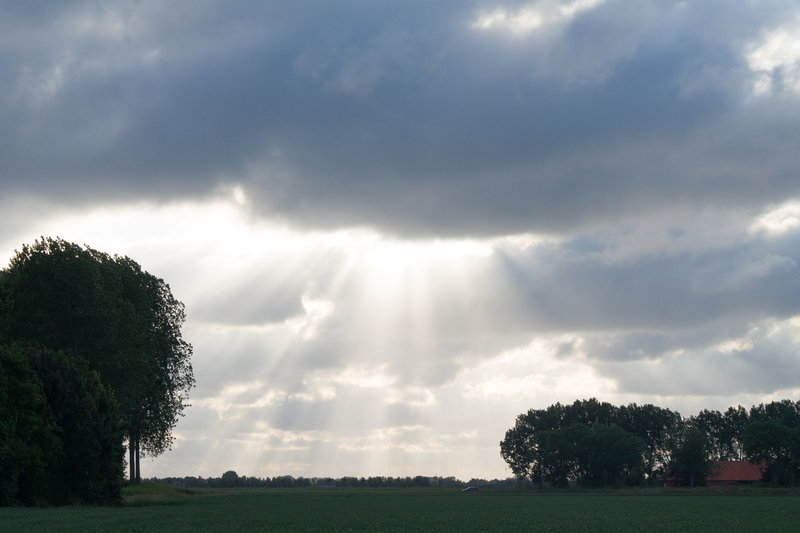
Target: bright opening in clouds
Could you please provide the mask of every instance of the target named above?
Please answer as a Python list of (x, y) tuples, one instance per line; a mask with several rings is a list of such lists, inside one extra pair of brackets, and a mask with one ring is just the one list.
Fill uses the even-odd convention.
[(50, 235), (131, 257), (167, 282), (188, 311), (184, 337), (193, 344), (196, 385), (172, 451), (143, 464), (144, 476), (220, 475), (227, 470), (255, 476), (434, 475), (493, 478), (510, 476), (497, 445), (521, 411), (592, 396), (613, 403), (652, 403), (688, 414), (800, 395), (800, 85), (799, 10), (784, 1), (711, 5), (673, 1), (407, 2), (397, 3), (105, 2), (74, 1), (0, 6), (0, 256), (7, 261), (22, 244)]
[(498, 28), (506, 30), (518, 35), (525, 35), (545, 25), (564, 23), (568, 22), (579, 13), (603, 3), (606, 0), (575, 0), (570, 2), (550, 1), (543, 1), (517, 8), (497, 7), (478, 17), (473, 24), (473, 27), (486, 30)]
[(800, 19), (796, 19), (794, 23), (777, 28), (767, 32), (762, 39), (751, 45), (747, 57), (747, 64), (757, 77), (753, 86), (753, 91), (756, 96), (768, 96), (783, 90), (800, 96)]

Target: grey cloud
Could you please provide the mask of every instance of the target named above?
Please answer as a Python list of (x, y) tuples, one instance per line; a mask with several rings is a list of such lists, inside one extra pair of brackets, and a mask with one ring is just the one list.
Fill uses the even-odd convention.
[(649, 254), (610, 265), (598, 254), (570, 251), (571, 246), (591, 247), (604, 245), (589, 238), (588, 244), (571, 243), (503, 258), (505, 273), (500, 276), (524, 294), (525, 312), (522, 318), (546, 328), (585, 329), (649, 328), (654, 330), (689, 329), (705, 323), (768, 316), (784, 318), (798, 313), (799, 287), (796, 281), (798, 264), (796, 236), (764, 240), (754, 237), (724, 248), (670, 255)]
[(666, 395), (732, 396), (750, 394), (772, 394), (780, 390), (798, 386), (796, 377), (800, 371), (800, 362), (792, 343), (778, 342), (759, 336), (751, 349), (735, 350), (731, 352), (710, 351), (693, 351), (661, 360), (658, 364), (627, 363), (623, 364), (602, 364), (597, 367), (603, 374), (616, 380), (622, 393)]
[(10, 193), (34, 189), (70, 201), (209, 195), (221, 183), (242, 182), (253, 200), (257, 212), (313, 227), (371, 226), (402, 234), (504, 234), (534, 229), (558, 232), (664, 207), (712, 204), (757, 205), (800, 193), (793, 172), (798, 107), (791, 99), (771, 99), (749, 108), (744, 96), (751, 79), (740, 55), (744, 45), (783, 19), (777, 6), (690, 6), (677, 4), (608, 2), (584, 12), (559, 31), (515, 40), (469, 28), (471, 20), (487, 3), (424, 5), (303, 4), (256, 6), (246, 2), (157, 8), (148, 4), (111, 4), (101, 9), (88, 4), (9, 14), (5, 28), (19, 27), (0, 43), (8, 97), (0, 105), (2, 178)]

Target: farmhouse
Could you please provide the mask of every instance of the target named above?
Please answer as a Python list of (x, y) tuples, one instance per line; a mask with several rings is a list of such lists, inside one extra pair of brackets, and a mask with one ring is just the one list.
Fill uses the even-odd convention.
[[(710, 474), (705, 479), (706, 486), (737, 485), (752, 485), (761, 482), (766, 465), (765, 463), (755, 464), (744, 461), (714, 461)], [(686, 474), (669, 468), (667, 476), (662, 479), (665, 487), (678, 487), (690, 485)]]
[(719, 485), (750, 485), (758, 483), (762, 480), (764, 464), (755, 464), (743, 461), (715, 461), (712, 471), (706, 479), (706, 484), (710, 486)]

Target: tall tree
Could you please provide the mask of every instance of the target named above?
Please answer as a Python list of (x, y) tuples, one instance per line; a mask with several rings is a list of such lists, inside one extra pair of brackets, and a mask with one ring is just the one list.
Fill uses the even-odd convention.
[[(663, 470), (669, 459), (670, 451), (669, 440), (682, 426), (682, 419), (679, 413), (651, 405), (638, 406), (634, 404), (618, 407), (592, 398), (588, 400), (577, 400), (571, 404), (564, 405), (557, 403), (542, 409), (532, 409), (518, 416), (513, 427), (507, 431), (501, 444), (501, 455), (517, 477), (526, 478), (539, 485), (545, 481), (558, 484), (564, 482), (564, 477), (559, 478), (562, 468), (556, 464), (555, 471), (551, 461), (556, 457), (563, 464), (563, 459), (552, 446), (564, 444), (563, 437), (568, 434), (558, 432), (576, 424), (593, 429), (591, 436), (600, 448), (615, 438), (628, 450), (639, 449), (639, 457), (634, 461), (626, 457), (623, 478), (628, 484), (642, 478), (652, 479)], [(600, 474), (599, 478), (615, 483), (621, 476)], [(591, 464), (600, 465), (605, 461), (601, 452)], [(577, 479), (585, 474), (570, 472), (567, 476)], [(574, 436), (580, 434), (581, 428), (574, 428), (569, 432)], [(590, 464), (584, 460), (581, 465)]]
[(143, 271), (138, 263), (127, 257), (113, 256), (60, 239), (43, 238), (17, 252), (2, 275), (4, 316), (0, 325), (0, 337), (36, 342), (55, 350), (66, 350), (87, 362), (91, 368), (99, 372), (102, 382), (112, 389), (120, 405), (120, 416), (130, 452), (131, 479), (140, 479), (138, 467), (140, 453), (156, 455), (170, 447), (172, 440), (172, 430), (185, 407), (189, 391), (194, 384), (191, 362), (191, 346), (183, 340), (180, 329), (185, 319), (184, 305), (174, 298), (169, 287), (163, 280)]
[(0, 505), (8, 505), (17, 503), (34, 504), (50, 499), (48, 490), (47, 471), (54, 457), (60, 453), (56, 427), (48, 418), (48, 405), (39, 381), (26, 356), (19, 347), (0, 344)]
[(644, 441), (645, 447), (643, 454), (643, 473), (651, 480), (655, 479), (662, 473), (670, 458), (670, 438), (679, 433), (683, 424), (681, 415), (677, 412), (650, 404), (640, 405), (633, 403), (626, 406), (621, 406), (617, 413), (616, 423), (621, 427)]
[(37, 374), (49, 407), (50, 417), (57, 428), (61, 446), (57, 462), (49, 471), (48, 482), (58, 487), (59, 503), (63, 503), (73, 498), (92, 503), (108, 503), (120, 499), (123, 474), (122, 463), (124, 452), (122, 441), (122, 429), (118, 411), (118, 405), (112, 393), (101, 383), (98, 373), (89, 369), (85, 361), (63, 353), (32, 347), (27, 350), (31, 365)]
[(723, 460), (723, 450), (726, 446), (725, 441), (727, 437), (725, 433), (724, 415), (720, 411), (703, 409), (696, 415), (689, 418), (689, 424), (693, 427), (702, 432), (709, 446), (710, 454), (711, 458), (715, 460)]
[(501, 455), (517, 478), (530, 480), (537, 485), (541, 485), (544, 476), (541, 465), (538, 440), (536, 439), (537, 429), (530, 419), (535, 415), (535, 411), (531, 410), (526, 414), (517, 417), (514, 427), (506, 431), (505, 437), (500, 443)]
[(800, 475), (800, 402), (792, 402), (790, 399), (752, 407), (750, 413), (750, 422), (745, 429), (743, 439), (745, 453), (750, 461), (755, 462), (763, 461), (769, 464), (769, 472), (775, 485), (782, 484), (794, 485)]
[(640, 483), (643, 479), (643, 453), (647, 447), (645, 441), (639, 437), (614, 424), (606, 425), (594, 424), (592, 429), (586, 453), (586, 467), (583, 482), (590, 486), (635, 485)]
[(711, 458), (713, 448), (705, 432), (700, 428), (687, 424), (684, 431), (674, 440), (673, 445), (671, 468), (673, 475), (684, 476), (690, 486), (703, 485), (707, 475), (711, 473), (714, 464)]
[(729, 407), (723, 416), (724, 436), (720, 452), (722, 460), (745, 460), (745, 455), (743, 441), (745, 428), (749, 423), (749, 414), (746, 408), (740, 405)]

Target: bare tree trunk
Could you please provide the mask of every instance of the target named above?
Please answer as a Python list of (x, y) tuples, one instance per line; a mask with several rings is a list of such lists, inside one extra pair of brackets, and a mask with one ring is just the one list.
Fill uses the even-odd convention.
[(130, 480), (131, 483), (135, 482), (136, 476), (135, 465), (135, 461), (134, 442), (133, 438), (129, 438), (128, 446), (129, 450), (129, 458)]
[(135, 459), (135, 465), (136, 483), (141, 483), (140, 466), (140, 455), (139, 442), (137, 438), (135, 448), (136, 448)]

